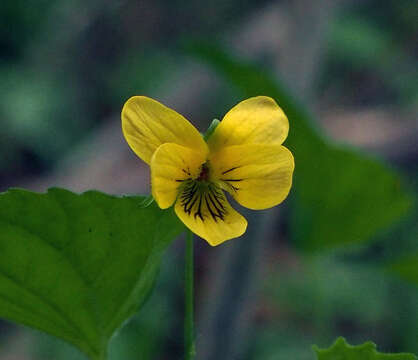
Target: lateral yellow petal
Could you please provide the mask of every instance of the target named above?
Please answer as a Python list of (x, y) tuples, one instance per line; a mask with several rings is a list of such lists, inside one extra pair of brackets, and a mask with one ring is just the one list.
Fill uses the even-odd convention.
[(241, 236), (245, 231), (247, 226), (247, 222), (245, 218), (231, 207), (222, 190), (212, 185), (206, 189), (199, 188), (200, 184), (195, 182), (190, 184), (184, 188), (177, 200), (175, 206), (175, 212), (182, 222), (193, 232), (207, 241), (210, 245), (215, 246), (220, 244), (227, 240)]
[(121, 116), (123, 133), (131, 149), (144, 161), (149, 164), (153, 154), (159, 146), (165, 143), (174, 143), (191, 148), (198, 152), (207, 153), (207, 145), (200, 134), (195, 127), (180, 114), (155, 100), (144, 96), (134, 96), (129, 99), (123, 107)]
[(294, 159), (292, 154), (286, 147), (279, 145), (262, 145), (252, 144), (250, 145), (232, 146), (224, 148), (220, 151), (209, 158), (213, 174), (213, 178), (218, 180), (222, 187), (230, 193), (236, 200), (240, 204), (248, 208), (256, 210), (264, 209), (272, 207), (282, 202), (287, 196), (290, 190), (292, 182), (292, 176), (294, 168)]
[(151, 170), (151, 182), (152, 194), (160, 208), (164, 209), (169, 207), (173, 204), (184, 181), (196, 178), (199, 176), (201, 165), (206, 161), (206, 157), (201, 153), (187, 147), (172, 143), (167, 143), (158, 147), (153, 156), (150, 164)]
[(272, 98), (264, 96), (258, 96), (242, 101), (231, 109), (225, 116), (208, 140), (208, 144), (211, 152), (217, 152), (223, 147), (235, 145), (254, 144), (282, 144), (288, 135), (289, 125), (288, 119), (282, 110)]

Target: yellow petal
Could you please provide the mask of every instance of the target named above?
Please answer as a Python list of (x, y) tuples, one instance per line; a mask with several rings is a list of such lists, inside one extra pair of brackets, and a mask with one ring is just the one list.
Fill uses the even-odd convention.
[(179, 188), (185, 180), (199, 177), (201, 165), (206, 162), (206, 157), (201, 153), (180, 145), (172, 143), (167, 143), (158, 147), (153, 156), (151, 162), (151, 180), (152, 194), (160, 208), (164, 209), (170, 207), (174, 202), (179, 192)]
[(159, 146), (165, 143), (174, 143), (191, 148), (203, 153), (207, 153), (207, 146), (197, 129), (180, 114), (160, 103), (150, 98), (142, 96), (134, 96), (129, 99), (123, 107), (121, 116), (122, 120), (122, 130), (127, 142), (134, 152), (144, 161), (149, 164), (153, 154)]
[(249, 145), (233, 146), (224, 148), (220, 151), (209, 158), (212, 170), (212, 175), (214, 179), (218, 179), (224, 188), (242, 205), (248, 208), (256, 210), (269, 208), (278, 204), (284, 200), (290, 191), (294, 166), (294, 160), (290, 151), (282, 145), (261, 145), (253, 144)]
[(242, 101), (234, 107), (227, 113), (210, 138), (209, 137), (208, 144), (211, 152), (217, 152), (223, 147), (235, 145), (251, 144), (282, 144), (288, 135), (289, 125), (287, 117), (282, 110), (272, 98), (264, 96), (258, 96)]
[[(245, 231), (247, 226), (247, 222), (245, 218), (231, 207), (222, 190), (212, 185), (202, 185), (197, 182), (186, 185), (176, 202), (175, 211), (182, 222), (193, 232), (207, 241), (210, 245), (214, 246), (218, 245), (227, 240), (241, 236)], [(200, 186), (207, 186), (206, 190), (198, 187)]]

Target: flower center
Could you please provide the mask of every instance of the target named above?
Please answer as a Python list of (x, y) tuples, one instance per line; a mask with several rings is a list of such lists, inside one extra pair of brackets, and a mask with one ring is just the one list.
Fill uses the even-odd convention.
[(201, 165), (201, 170), (199, 175), (197, 179), (195, 180), (200, 181), (205, 181), (205, 182), (209, 180), (209, 172), (210, 170), (207, 162)]
[(183, 182), (180, 192), (180, 202), (184, 212), (196, 219), (199, 218), (204, 221), (210, 218), (216, 222), (220, 220), (223, 221), (227, 213), (226, 199), (221, 189), (216, 185), (208, 180), (209, 178), (208, 168), (205, 163), (202, 167), (201, 172), (198, 178), (194, 180), (190, 179)]

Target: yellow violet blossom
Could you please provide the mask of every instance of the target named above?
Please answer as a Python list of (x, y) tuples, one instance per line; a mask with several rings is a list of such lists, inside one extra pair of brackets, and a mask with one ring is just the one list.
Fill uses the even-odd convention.
[(247, 225), (246, 219), (231, 207), (224, 193), (225, 190), (242, 206), (256, 210), (270, 208), (282, 202), (290, 191), (294, 166), (294, 160), (290, 151), (281, 145), (288, 135), (289, 124), (286, 116), (273, 99), (265, 96), (253, 97), (239, 103), (228, 112), (206, 142), (196, 128), (181, 115), (153, 99), (142, 96), (133, 96), (125, 104), (122, 111), (122, 125), (123, 133), (130, 147), (145, 162), (150, 165), (152, 194), (160, 208), (165, 209), (175, 204), (175, 212), (182, 222), (193, 232), (215, 246), (229, 239), (241, 236), (245, 232)]

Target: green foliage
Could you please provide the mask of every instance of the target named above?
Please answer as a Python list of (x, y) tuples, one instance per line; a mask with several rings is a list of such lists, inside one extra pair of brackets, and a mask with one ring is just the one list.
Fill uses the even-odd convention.
[(367, 158), (359, 153), (333, 145), (321, 137), (312, 127), (312, 117), (289, 94), (282, 85), (274, 80), (274, 76), (253, 66), (233, 58), (219, 47), (210, 45), (198, 44), (190, 46), (190, 52), (204, 61), (208, 62), (224, 79), (234, 84), (237, 90), (245, 97), (260, 95), (267, 95), (276, 99), (290, 120), (290, 133), (286, 144), (294, 154), (296, 165), (294, 179), (292, 215), (291, 219), (292, 234), (297, 245), (304, 250), (316, 251), (334, 247), (341, 244), (358, 243), (368, 240), (379, 231), (395, 222), (407, 212), (411, 202), (410, 198), (403, 188), (399, 175), (379, 162)]
[(416, 355), (403, 353), (401, 354), (385, 354), (376, 351), (376, 345), (371, 342), (367, 342), (361, 345), (355, 346), (350, 346), (343, 337), (339, 337), (329, 349), (320, 349), (316, 346), (312, 346), (317, 355), (317, 360), (415, 360), (417, 359)]
[[(380, 84), (381, 98), (385, 92), (391, 94), (390, 102), (412, 105), (417, 99), (418, 83), (409, 80), (417, 77), (416, 59), (409, 52), (394, 28), (380, 24), (363, 17), (364, 11), (360, 6), (357, 14), (350, 14), (346, 12), (332, 21), (327, 41), (327, 62), (325, 78), (333, 78), (334, 88), (340, 89), (345, 88), (345, 93), (353, 92), (358, 84), (352, 80), (357, 78), (354, 74), (373, 74), (379, 78)], [(389, 5), (378, 18), (382, 20), (384, 11), (393, 26), (393, 10)], [(399, 7), (404, 11), (408, 12), (406, 3)], [(405, 30), (404, 34), (409, 33)], [(413, 12), (417, 10), (409, 10)]]
[(116, 197), (93, 191), (78, 195), (62, 189), (50, 189), (45, 195), (22, 190), (14, 189), (0, 195), (0, 317), (40, 329), (73, 344), (84, 352), (92, 359), (105, 359), (109, 340), (115, 332), (142, 304), (150, 292), (157, 272), (162, 252), (172, 239), (182, 231), (183, 227), (171, 211), (162, 211), (154, 203), (145, 208), (140, 206), (143, 197)]
[[(417, 201), (415, 201), (415, 206), (406, 220), (402, 222), (402, 226), (395, 228), (395, 230), (389, 234), (389, 239), (396, 238), (396, 242), (392, 242), (390, 246), (387, 247), (385, 256), (384, 269), (390, 273), (396, 275), (413, 284), (418, 285), (418, 245), (417, 241), (418, 237), (418, 210)], [(418, 183), (416, 180), (411, 183), (414, 190), (415, 199), (418, 199)], [(416, 179), (418, 174), (416, 170), (413, 174)]]
[(418, 253), (409, 255), (396, 261), (389, 266), (389, 271), (390, 271), (399, 275), (405, 279), (417, 285), (418, 285)]

